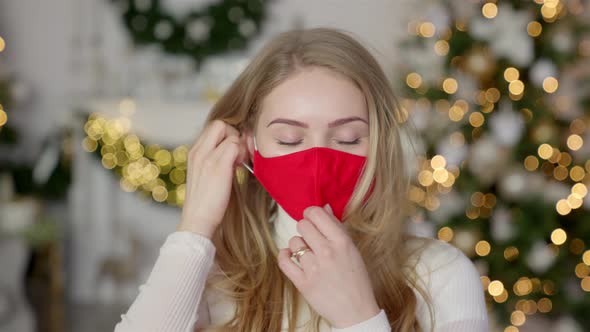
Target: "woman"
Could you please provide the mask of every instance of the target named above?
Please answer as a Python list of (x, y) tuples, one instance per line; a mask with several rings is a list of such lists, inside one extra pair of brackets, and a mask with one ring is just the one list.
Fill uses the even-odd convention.
[(360, 43), (344, 32), (327, 27), (281, 33), (262, 49), (213, 108), (203, 131), (189, 153), (186, 195), (181, 220), (175, 232), (169, 235), (147, 282), (140, 287), (140, 293), (114, 331), (348, 331), (487, 331), (487, 314), (479, 275), (468, 258), (449, 244), (436, 240), (414, 237), (406, 233), (404, 225), (408, 177), (404, 168), (400, 138), (401, 115), (388, 81), (378, 63)]

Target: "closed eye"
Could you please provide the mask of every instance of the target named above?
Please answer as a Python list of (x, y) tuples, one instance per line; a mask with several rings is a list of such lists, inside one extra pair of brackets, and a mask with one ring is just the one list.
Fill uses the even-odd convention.
[[(339, 144), (348, 145), (352, 145), (359, 144), (360, 142), (360, 138), (358, 138), (353, 141), (335, 141)], [(302, 140), (295, 142), (283, 142), (279, 140), (277, 140), (277, 142), (279, 145), (283, 145), (294, 146), (299, 145), (302, 141)]]
[(344, 144), (351, 145), (359, 144), (360, 140), (360, 138), (358, 138), (353, 141), (336, 141), (340, 144)]
[(299, 144), (304, 140), (302, 140), (295, 142), (285, 142), (278, 140), (275, 141), (280, 145), (281, 145), (295, 146)]

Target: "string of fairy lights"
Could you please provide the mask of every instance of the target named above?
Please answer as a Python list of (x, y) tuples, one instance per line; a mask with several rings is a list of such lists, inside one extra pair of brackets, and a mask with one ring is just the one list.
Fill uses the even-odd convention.
[(162, 202), (175, 206), (182, 206), (184, 202), (186, 186), (187, 157), (189, 149), (188, 145), (181, 145), (171, 149), (164, 148), (157, 144), (147, 144), (141, 141), (138, 136), (130, 132), (131, 122), (129, 118), (136, 110), (135, 100), (131, 98), (123, 98), (119, 104), (119, 116), (114, 118), (108, 118), (97, 113), (90, 114), (84, 126), (86, 136), (83, 140), (82, 145), (87, 152), (96, 152), (99, 157), (104, 168), (114, 171), (120, 175), (120, 188), (127, 192), (138, 192), (150, 197), (157, 202)]
[[(494, 86), (482, 88), (476, 92), (473, 105), (458, 95), (461, 83), (456, 77), (442, 77), (436, 86), (429, 85), (423, 75), (416, 71), (409, 72), (405, 77), (404, 83), (410, 90), (413, 97), (403, 100), (404, 111), (412, 109), (432, 109), (434, 113), (445, 115), (452, 124), (469, 124), (451, 133), (448, 138), (452, 146), (466, 146), (484, 135), (486, 122), (490, 114), (498, 111), (499, 103), (504, 95), (516, 105), (528, 105), (521, 102), (532, 87), (527, 86), (521, 69), (508, 65), (500, 72), (503, 80)], [(554, 207), (558, 215), (567, 216), (581, 208), (588, 193), (587, 185), (590, 181), (590, 159), (578, 164), (572, 154), (584, 147), (584, 136), (590, 120), (585, 114), (570, 121), (566, 137), (554, 139), (557, 130), (550, 119), (538, 117), (538, 111), (529, 106), (520, 106), (518, 110), (530, 130), (530, 140), (536, 144), (536, 154), (528, 153), (519, 164), (530, 173), (537, 172), (569, 186), (569, 194), (556, 201)], [(528, 316), (537, 313), (550, 313), (554, 308), (552, 297), (559, 293), (554, 280), (532, 276), (521, 276), (511, 285), (482, 274), (481, 279), (483, 287), (491, 299), (498, 304), (507, 303), (512, 294), (517, 297), (508, 317), (510, 325), (505, 328), (504, 332), (519, 332), (518, 327), (524, 325)], [(454, 30), (438, 31), (433, 21), (411, 21), (408, 28), (410, 34), (423, 39), (439, 38), (433, 43), (433, 51), (437, 56), (450, 58), (449, 65), (456, 67), (468, 67), (470, 61), (478, 65), (476, 75), (489, 78), (498, 70), (496, 60), (487, 47), (476, 46), (469, 50), (462, 49), (449, 56), (452, 49), (450, 39), (454, 33), (467, 33), (469, 29), (467, 22), (460, 20), (454, 21)], [(415, 182), (410, 188), (409, 197), (418, 206), (434, 212), (441, 207), (440, 195), (451, 192), (463, 171), (465, 160), (459, 166), (449, 165), (442, 155), (435, 153), (432, 158), (421, 157), (418, 161), (419, 170)], [(586, 247), (582, 234), (569, 234), (564, 227), (556, 227), (550, 233), (546, 249), (555, 257), (560, 256), (560, 248), (565, 246), (570, 253), (580, 257), (574, 272), (579, 281), (580, 288), (586, 293), (590, 292), (590, 251)], [(565, 2), (558, 0), (534, 0), (540, 15), (526, 24), (526, 32), (531, 39), (543, 37), (544, 25), (556, 22), (568, 15), (579, 15), (585, 9), (580, 1)], [(490, 218), (500, 199), (494, 192), (474, 191), (470, 195), (463, 215), (473, 221)], [(472, 249), (477, 257), (485, 258), (498, 249), (507, 263), (514, 262), (523, 254), (516, 245), (496, 246), (486, 239), (476, 239)], [(481, 14), (488, 20), (494, 20), (499, 12), (499, 6), (510, 6), (509, 1), (488, 1), (481, 5)], [(546, 95), (552, 95), (559, 91), (560, 82), (557, 76), (546, 75), (539, 86)], [(437, 230), (437, 238), (450, 243), (461, 232), (446, 224)], [(581, 57), (590, 57), (590, 38), (580, 40), (575, 51)], [(552, 106), (558, 111), (563, 111), (572, 106), (570, 100), (559, 95)], [(535, 93), (534, 98), (545, 98)], [(526, 297), (535, 293), (535, 299)], [(565, 146), (560, 149), (561, 139)]]

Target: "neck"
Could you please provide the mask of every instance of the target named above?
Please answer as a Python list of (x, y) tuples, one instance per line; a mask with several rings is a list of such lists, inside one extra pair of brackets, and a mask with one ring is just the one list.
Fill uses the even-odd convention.
[(281, 206), (277, 204), (277, 215), (274, 221), (274, 234), (275, 242), (278, 248), (284, 248), (288, 247), (288, 242), (291, 237), (300, 235), (296, 228), (297, 221), (290, 216)]

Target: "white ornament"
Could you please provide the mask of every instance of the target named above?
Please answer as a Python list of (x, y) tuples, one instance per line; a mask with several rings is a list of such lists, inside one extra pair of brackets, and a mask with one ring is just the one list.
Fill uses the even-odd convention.
[[(538, 172), (529, 172), (524, 169), (521, 164), (514, 164), (503, 173), (502, 178), (499, 182), (499, 191), (504, 199), (515, 201), (521, 201), (530, 198), (533, 194), (543, 195), (543, 198), (547, 189), (547, 181), (542, 173)], [(554, 200), (548, 204), (555, 204)]]
[(452, 141), (450, 137), (446, 137), (441, 139), (439, 144), (436, 145), (436, 153), (444, 157), (448, 165), (459, 166), (463, 160), (465, 160), (468, 151), (468, 147), (466, 143), (460, 144)]
[(537, 240), (533, 245), (526, 259), (527, 265), (537, 274), (542, 274), (548, 270), (553, 264), (556, 258), (555, 254), (553, 252), (543, 240)]
[(522, 199), (528, 195), (529, 191), (528, 192), (527, 176), (526, 171), (520, 168), (518, 169), (512, 169), (505, 173), (499, 182), (499, 190), (503, 197), (503, 198), (508, 199), (514, 201), (518, 201)]
[(188, 35), (192, 40), (196, 42), (200, 42), (209, 38), (210, 30), (212, 23), (212, 18), (200, 18), (190, 21), (187, 26), (187, 31)]
[(530, 71), (530, 78), (533, 83), (538, 87), (542, 87), (544, 79), (550, 76), (557, 77), (557, 69), (555, 64), (551, 60), (542, 58), (535, 62)]
[(570, 29), (561, 28), (553, 34), (551, 41), (555, 49), (563, 53), (572, 52), (576, 44), (574, 40)]
[(423, 41), (425, 46), (419, 45), (413, 45), (406, 47), (400, 55), (400, 64), (403, 70), (411, 69), (416, 71), (422, 78), (424, 84), (433, 86), (437, 84), (440, 79), (444, 74), (444, 62), (445, 58), (436, 54), (434, 51), (435, 38), (430, 38)]
[[(552, 331), (557, 332), (583, 332), (582, 328), (577, 321), (572, 318), (571, 316), (567, 315), (568, 316), (563, 316), (558, 319), (553, 326), (553, 327)], [(579, 287), (577, 284), (578, 288), (579, 290)]]
[[(455, 95), (457, 99), (462, 99), (472, 103), (474, 103), (478, 92), (479, 91), (478, 84), (474, 77), (462, 71), (453, 71), (451, 75), (456, 79), (459, 87)], [(470, 57), (471, 60), (474, 57)]]
[(504, 207), (505, 206), (500, 206), (494, 210), (491, 220), (491, 234), (494, 239), (498, 242), (504, 242), (512, 238), (515, 232), (512, 217), (511, 211)]
[(566, 185), (565, 183), (550, 179), (547, 179), (544, 187), (543, 194), (543, 201), (548, 204), (555, 205), (558, 200), (566, 198), (571, 192), (571, 186)]
[(477, 38), (485, 40), (490, 43), (492, 51), (497, 55), (506, 57), (512, 61), (515, 65), (522, 67), (528, 66), (534, 57), (534, 47), (533, 40), (527, 33), (527, 25), (532, 19), (531, 14), (525, 10), (516, 11), (508, 4), (503, 4), (498, 6), (498, 13), (496, 17), (492, 19), (488, 19), (479, 15), (475, 15), (470, 24), (472, 34)]
[(443, 194), (437, 196), (440, 203), (439, 208), (429, 213), (431, 217), (436, 223), (441, 224), (447, 222), (452, 217), (463, 212), (466, 204), (464, 199), (459, 194), (455, 189), (450, 192)]
[(257, 28), (254, 22), (250, 19), (243, 19), (239, 24), (238, 29), (241, 35), (245, 37), (249, 37), (253, 35), (257, 30)]
[(522, 114), (513, 110), (512, 103), (505, 99), (501, 102), (501, 106), (499, 111), (493, 113), (490, 117), (490, 127), (495, 140), (500, 144), (509, 147), (513, 147), (520, 139), (524, 130), (524, 120)]
[[(590, 87), (590, 64), (586, 61), (582, 61), (567, 66), (559, 71), (559, 87), (556, 92), (547, 96), (553, 105), (552, 110), (556, 117), (559, 119), (570, 122), (579, 117), (582, 117), (584, 112), (582, 102), (581, 102), (588, 94)], [(587, 143), (582, 147), (588, 147)]]
[(158, 22), (154, 28), (154, 34), (156, 38), (160, 40), (164, 40), (169, 39), (173, 32), (173, 26), (171, 22), (167, 20), (160, 20), (162, 21)]
[(411, 101), (411, 104), (408, 110), (409, 118), (413, 126), (417, 131), (422, 132), (428, 128), (432, 115), (430, 104), (415, 101)]
[(487, 185), (491, 184), (497, 177), (504, 168), (505, 170), (509, 157), (509, 150), (497, 144), (495, 140), (489, 136), (484, 135), (472, 145), (468, 158), (468, 166), (470, 171), (478, 177), (482, 184)]

